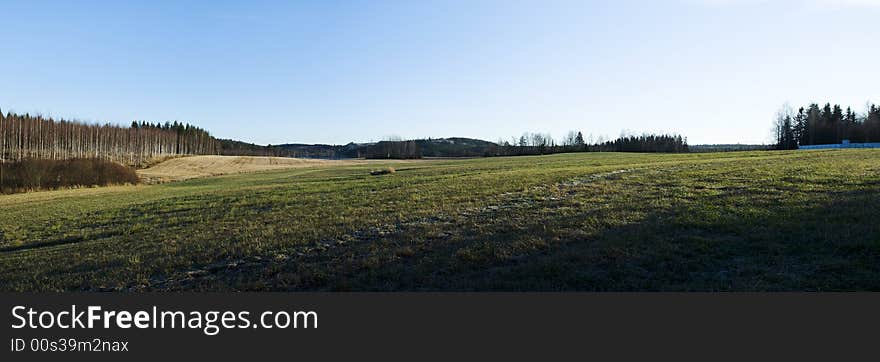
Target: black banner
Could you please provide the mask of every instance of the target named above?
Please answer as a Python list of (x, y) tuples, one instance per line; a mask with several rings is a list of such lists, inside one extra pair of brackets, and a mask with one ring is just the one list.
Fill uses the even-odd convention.
[[(668, 358), (711, 359), (722, 357), (741, 359), (766, 358), (839, 360), (843, 357), (873, 356), (880, 324), (880, 294), (437, 294), (260, 293), (254, 294), (0, 294), (4, 314), (2, 361), (53, 360), (76, 361), (186, 359), (205, 361), (280, 357), (284, 360), (423, 360), (503, 360), (588, 360), (596, 357), (622, 359)], [(89, 316), (94, 316), (92, 328), (88, 328)], [(182, 328), (183, 319), (194, 326)]]

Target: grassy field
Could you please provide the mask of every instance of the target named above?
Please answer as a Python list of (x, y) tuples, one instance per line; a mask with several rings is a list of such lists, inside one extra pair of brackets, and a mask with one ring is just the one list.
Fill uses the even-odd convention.
[(314, 159), (271, 157), (234, 156), (194, 156), (174, 158), (136, 172), (145, 183), (158, 183), (180, 181), (196, 178), (232, 174), (248, 173), (262, 171), (320, 166), (357, 164), (364, 161), (337, 161)]
[[(611, 153), (567, 154), (548, 156), (319, 166), (204, 178), (165, 184), (84, 189), (0, 196), (0, 290), (30, 291), (119, 290), (131, 291), (204, 290), (316, 290), (351, 291), (421, 290), (614, 291), (663, 290), (686, 291), (781, 291), (880, 290), (880, 150), (837, 150), (825, 151), (755, 152), (656, 155)], [(370, 177), (369, 170), (392, 165), (397, 173)]]

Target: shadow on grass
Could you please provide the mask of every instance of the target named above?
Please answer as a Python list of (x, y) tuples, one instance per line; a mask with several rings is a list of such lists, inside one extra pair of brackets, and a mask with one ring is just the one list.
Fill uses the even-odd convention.
[[(618, 211), (585, 207), (573, 213), (554, 212), (535, 214), (529, 210), (497, 213), (481, 219), (459, 219), (452, 223), (409, 225), (392, 234), (290, 258), (282, 262), (265, 262), (217, 271), (206, 277), (163, 286), (156, 289), (248, 290), (429, 291), (821, 291), (880, 290), (880, 225), (876, 221), (880, 188), (870, 185), (857, 191), (825, 194), (809, 203), (787, 200), (786, 194), (755, 198), (762, 190), (728, 190), (717, 195), (701, 196), (698, 203), (681, 202), (671, 207), (648, 210), (640, 218), (626, 223), (597, 227), (593, 232), (583, 232), (585, 220), (616, 217), (633, 205), (618, 205)], [(549, 210), (560, 205), (536, 205), (534, 209)]]
[[(825, 200), (812, 203), (788, 201), (784, 198), (758, 197), (740, 192), (725, 192), (696, 203), (682, 203), (669, 208), (650, 210), (638, 221), (598, 229), (596, 233), (581, 237), (571, 237), (595, 211), (587, 210), (566, 216), (554, 215), (535, 218), (517, 230), (508, 230), (508, 220), (495, 221), (498, 227), (487, 227), (487, 232), (465, 234), (471, 241), (470, 250), (484, 250), (484, 254), (462, 262), (460, 247), (455, 247), (445, 265), (436, 265), (443, 273), (424, 269), (391, 288), (410, 290), (428, 289), (451, 290), (570, 290), (633, 291), (637, 290), (762, 291), (880, 290), (880, 226), (876, 221), (880, 192), (876, 186), (857, 191), (828, 194)], [(511, 245), (532, 245), (532, 251), (507, 252)], [(406, 268), (393, 268), (398, 276), (408, 275)], [(363, 283), (380, 287), (389, 285), (387, 280), (379, 283)]]
[[(838, 290), (880, 290), (880, 228), (876, 221), (880, 191), (871, 189), (862, 191), (831, 194), (831, 201), (819, 204), (778, 204), (758, 207), (725, 203), (731, 200), (711, 200), (721, 205), (720, 210), (710, 211), (702, 208), (682, 207), (653, 211), (640, 221), (606, 229), (591, 237), (578, 240), (564, 240), (515, 260), (496, 260), (489, 265), (460, 274), (437, 286), (443, 288), (474, 290), (591, 290), (610, 291), (663, 290), (680, 291), (815, 291)], [(556, 225), (577, 225), (579, 216), (572, 216)], [(533, 225), (525, 234), (541, 234), (542, 225)], [(559, 232), (551, 232), (545, 237), (553, 237)]]
[(105, 232), (93, 233), (89, 235), (70, 235), (48, 240), (38, 241), (23, 244), (0, 247), (0, 253), (21, 251), (26, 250), (31, 250), (55, 246), (78, 243), (90, 240), (95, 240), (113, 237), (114, 236), (122, 235), (123, 231), (107, 231)]

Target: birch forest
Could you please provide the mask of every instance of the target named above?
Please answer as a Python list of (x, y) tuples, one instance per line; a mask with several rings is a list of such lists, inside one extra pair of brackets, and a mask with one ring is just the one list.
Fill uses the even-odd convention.
[(132, 166), (142, 165), (156, 158), (174, 155), (218, 154), (218, 141), (209, 134), (206, 130), (186, 124), (175, 122), (158, 123), (132, 122), (130, 128), (111, 124), (89, 124), (81, 122), (10, 113), (4, 115), (0, 111), (0, 161), (20, 161), (26, 159), (64, 160), (82, 158), (98, 158)]

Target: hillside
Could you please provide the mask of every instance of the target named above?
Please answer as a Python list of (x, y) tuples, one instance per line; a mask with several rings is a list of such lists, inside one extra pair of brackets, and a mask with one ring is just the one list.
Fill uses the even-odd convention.
[(456, 137), (451, 138), (427, 139), (421, 139), (415, 141), (420, 148), (423, 157), (479, 157), (486, 156), (489, 151), (497, 144), (490, 142), (476, 139)]

